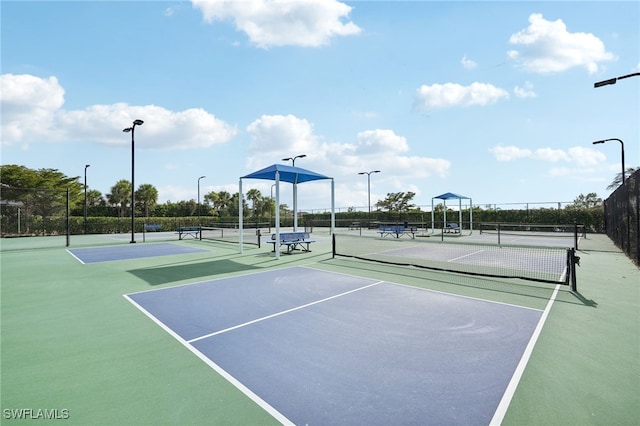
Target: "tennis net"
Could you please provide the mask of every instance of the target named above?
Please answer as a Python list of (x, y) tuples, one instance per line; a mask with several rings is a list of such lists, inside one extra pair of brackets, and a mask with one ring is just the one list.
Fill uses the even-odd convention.
[[(240, 231), (238, 228), (214, 227), (202, 226), (200, 229), (200, 240), (209, 240), (235, 243), (239, 243), (240, 239)], [(243, 244), (257, 245), (260, 246), (261, 234), (260, 228), (243, 228), (242, 237)]]
[(511, 236), (543, 240), (548, 239), (560, 239), (567, 242), (567, 245), (571, 244), (577, 250), (580, 238), (586, 238), (586, 226), (579, 224), (568, 225), (554, 224), (531, 224), (509, 223), (479, 223), (478, 228), (481, 235), (496, 235), (498, 243), (500, 245), (502, 236)]
[(333, 234), (333, 256), (348, 257), (393, 265), (406, 266), (485, 277), (500, 278), (514, 278), (545, 283), (571, 285), (572, 289), (576, 290), (575, 265), (578, 261), (573, 248), (507, 245), (443, 242), (367, 237)]

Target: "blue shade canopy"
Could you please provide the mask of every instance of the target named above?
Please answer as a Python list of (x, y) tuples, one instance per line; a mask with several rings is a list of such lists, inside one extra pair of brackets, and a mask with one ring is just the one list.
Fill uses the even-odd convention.
[(432, 198), (439, 199), (447, 200), (454, 199), (470, 199), (470, 198), (465, 196), (452, 193), (448, 192)]
[(241, 177), (241, 179), (262, 179), (275, 181), (276, 170), (279, 174), (279, 180), (282, 181), (292, 183), (300, 183), (317, 180), (330, 179), (332, 178), (298, 167), (294, 167), (281, 164), (275, 164), (245, 176)]

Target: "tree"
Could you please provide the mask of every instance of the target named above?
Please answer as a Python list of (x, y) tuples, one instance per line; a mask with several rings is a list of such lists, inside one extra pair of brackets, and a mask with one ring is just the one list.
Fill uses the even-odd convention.
[(388, 209), (390, 214), (395, 211), (399, 213), (405, 212), (416, 206), (410, 203), (416, 193), (409, 191), (410, 192), (387, 193), (387, 197), (383, 200), (379, 200), (376, 204), (379, 208), (383, 208)]
[(219, 197), (217, 193), (213, 191), (209, 193), (204, 195), (204, 204), (208, 207), (207, 211), (208, 211), (210, 206), (213, 206), (215, 212), (218, 213), (217, 206), (217, 204)]
[(107, 199), (110, 204), (115, 206), (119, 206), (119, 217), (124, 217), (125, 215), (126, 206), (128, 205), (131, 200), (131, 193), (132, 187), (130, 182), (124, 179), (119, 181), (111, 188), (111, 192), (107, 195)]
[[(609, 190), (614, 190), (619, 187), (622, 183), (622, 172), (621, 172), (616, 175), (614, 179), (611, 183), (607, 188)], [(636, 168), (630, 167), (625, 169), (625, 179), (626, 179), (632, 175), (638, 170), (640, 170), (640, 167)]]
[(90, 207), (98, 206), (100, 205), (104, 205), (106, 202), (103, 197), (101, 192), (97, 190), (88, 190), (87, 193), (87, 205)]
[(257, 189), (250, 189), (247, 193), (247, 194), (246, 198), (250, 201), (252, 202), (252, 206), (253, 214), (257, 216), (256, 207), (256, 206), (262, 198), (262, 196), (261, 192)]
[(602, 205), (602, 199), (598, 197), (596, 193), (589, 193), (586, 195), (581, 194), (573, 201), (572, 207), (579, 208), (588, 208), (597, 207)]
[(218, 216), (223, 216), (227, 211), (232, 201), (232, 197), (231, 194), (225, 191), (221, 191), (217, 193), (217, 198), (214, 202), (214, 207), (218, 212)]
[(155, 206), (157, 202), (158, 196), (158, 191), (153, 185), (149, 184), (141, 184), (135, 194), (136, 200), (143, 204), (145, 216), (149, 218), (149, 209)]
[[(2, 165), (0, 169), (0, 181), (2, 189), (2, 199), (20, 207), (22, 214), (26, 217), (40, 217), (42, 221), (42, 230), (46, 227), (45, 219), (66, 214), (67, 190), (69, 194), (69, 206), (71, 210), (83, 202), (83, 185), (78, 182), (79, 177), (69, 177), (55, 169), (42, 169), (34, 170), (20, 165)], [(3, 218), (6, 214), (6, 210), (3, 205)], [(25, 231), (30, 232), (28, 225)]]

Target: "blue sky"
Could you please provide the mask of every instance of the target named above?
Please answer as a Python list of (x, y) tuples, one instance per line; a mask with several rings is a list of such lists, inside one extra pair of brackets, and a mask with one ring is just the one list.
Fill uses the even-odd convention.
[[(293, 156), (306, 154), (295, 164), (335, 179), (336, 207), (367, 210), (367, 177), (357, 172), (381, 170), (371, 176), (371, 204), (392, 192), (415, 191), (414, 204), (427, 207), (434, 196), (450, 191), (473, 198), (474, 204), (569, 202), (592, 191), (604, 199), (611, 193), (606, 188), (621, 169), (621, 145), (615, 141), (593, 146), (592, 141), (614, 137), (624, 140), (626, 167), (640, 166), (640, 76), (595, 89), (594, 82), (640, 71), (640, 2), (578, 2), (294, 1), (126, 1), (1, 1), (2, 164), (18, 164), (33, 168), (53, 168), (82, 180), (86, 163), (88, 186), (107, 194), (119, 179), (131, 180), (131, 136), (121, 131), (136, 119), (145, 120), (135, 131), (136, 186), (148, 182), (159, 190), (159, 202), (197, 199), (197, 178), (201, 176), (201, 194), (211, 191), (237, 192), (239, 177)], [(325, 209), (330, 206), (328, 182), (315, 182), (298, 186), (299, 210)], [(256, 189), (269, 196), (272, 182), (246, 179), (242, 190)], [(283, 185), (280, 198), (291, 207), (291, 186)]]

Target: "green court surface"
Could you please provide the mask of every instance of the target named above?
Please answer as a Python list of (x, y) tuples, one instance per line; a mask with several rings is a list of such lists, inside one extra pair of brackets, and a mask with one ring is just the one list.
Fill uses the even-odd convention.
[[(274, 257), (271, 245), (246, 246), (241, 254), (233, 243), (173, 239), (175, 244), (207, 249), (203, 252), (84, 264), (68, 253), (63, 239), (32, 240), (28, 238), (1, 241), (1, 424), (45, 423), (49, 421), (67, 424), (176, 424), (253, 425), (278, 424), (277, 420), (129, 303), (123, 295), (141, 291), (299, 265), (539, 309), (547, 308), (555, 285), (427, 272), (343, 258), (332, 259), (329, 231), (320, 229), (313, 231), (312, 252)], [(561, 286), (501, 423), (510, 425), (640, 425), (640, 270), (603, 235), (591, 235), (579, 245), (578, 292)], [(127, 244), (126, 236), (112, 244)]]

